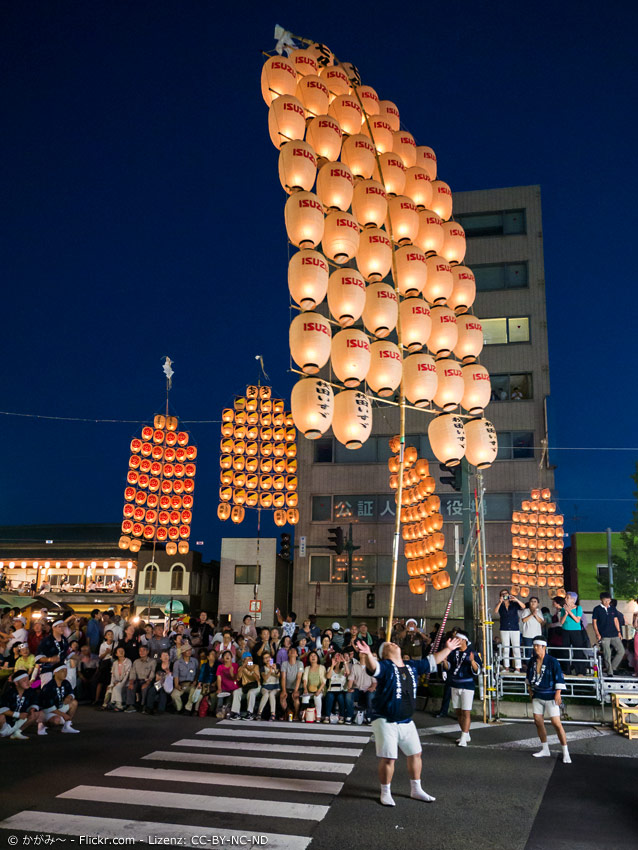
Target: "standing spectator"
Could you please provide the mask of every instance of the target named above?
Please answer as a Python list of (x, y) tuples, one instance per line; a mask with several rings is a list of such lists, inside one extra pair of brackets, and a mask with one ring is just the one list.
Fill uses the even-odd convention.
[(271, 641), (271, 634), (269, 629), (265, 627), (261, 629), (259, 641), (254, 646), (252, 649), (253, 660), (261, 667), (263, 666), (262, 658), (265, 653), (267, 653), (274, 657), (275, 653)]
[(240, 630), (240, 635), (244, 637), (250, 648), (257, 642), (257, 633), (254, 625), (252, 616), (248, 614), (244, 616)]
[(240, 665), (243, 662), (244, 658), (252, 657), (252, 653), (247, 641), (243, 635), (238, 635), (235, 641), (236, 647), (235, 658)]
[(39, 651), (40, 644), (46, 635), (43, 624), (40, 619), (32, 619), (31, 627), (28, 635), (27, 642), (32, 653), (36, 655)]
[(284, 621), (279, 608), (275, 608), (275, 613), (278, 621), (282, 629), (282, 636), (289, 636), (293, 639), (296, 629), (297, 631), (296, 616), (295, 612), (289, 612)]
[(319, 660), (324, 666), (328, 666), (334, 653), (334, 650), (331, 644), (331, 639), (329, 635), (324, 635), (321, 640), (321, 644), (317, 651)]
[(553, 612), (551, 616), (551, 623), (548, 627), (548, 646), (552, 648), (552, 654), (559, 659), (563, 672), (568, 669), (565, 660), (563, 630), (560, 621), (560, 613), (565, 601), (564, 597), (559, 596), (552, 598), (552, 604)]
[(93, 654), (88, 644), (85, 644), (80, 650), (80, 656), (77, 671), (77, 698), (79, 702), (92, 702), (94, 698), (95, 686), (95, 678), (98, 666), (98, 662), (97, 655)]
[(225, 702), (239, 686), (238, 681), (238, 666), (234, 661), (230, 651), (226, 651), (222, 657), (222, 663), (218, 666), (217, 673), (217, 718), (223, 718), (227, 705)]
[(611, 602), (611, 606), (616, 612), (620, 628), (620, 635), (622, 640), (623, 630), (626, 624), (625, 618), (622, 612), (618, 608), (618, 600), (612, 597)]
[(113, 636), (113, 631), (109, 627), (104, 634), (104, 639), (99, 648), (98, 661), (98, 669), (96, 678), (95, 705), (100, 705), (100, 700), (103, 690), (107, 690), (111, 680), (111, 671), (116, 645)]
[(373, 636), (369, 632), (367, 623), (364, 622), (359, 624), (358, 631), (358, 640), (362, 640), (366, 642), (369, 646), (372, 646), (374, 642)]
[(551, 615), (548, 607), (543, 606), (541, 609), (544, 621), (543, 630), (543, 637), (548, 638), (548, 633), (551, 626), (552, 620), (552, 615)]
[(148, 644), (150, 656), (156, 660), (160, 658), (162, 652), (166, 651), (170, 653), (170, 639), (164, 635), (164, 629), (162, 625), (158, 623), (153, 628), (153, 635)]
[[(512, 596), (507, 589), (502, 589), (499, 595), (499, 601), (494, 610), (494, 616), (499, 615), (500, 619), (500, 633), (503, 649), (503, 667), (514, 672), (521, 672), (520, 637), (520, 631), (518, 614), (525, 606), (516, 596)], [(512, 647), (514, 666), (510, 666), (510, 647)]]
[(187, 695), (186, 710), (191, 711), (193, 707), (192, 700), (192, 696), (197, 684), (199, 672), (199, 665), (197, 660), (192, 657), (192, 647), (188, 644), (184, 644), (182, 651), (182, 657), (174, 662), (172, 671), (174, 683), (173, 689), (171, 693), (171, 698), (178, 714), (183, 708), (182, 697)]
[(301, 660), (305, 667), (307, 661), (307, 657), (309, 650), (307, 643), (307, 639), (304, 635), (299, 638), (297, 643), (298, 655), (299, 660)]
[(542, 636), (545, 623), (545, 620), (539, 607), (539, 599), (535, 596), (531, 596), (528, 602), (528, 606), (522, 611), (521, 618), (521, 627), (524, 662), (526, 670), (527, 661), (531, 657), (534, 638)]
[(58, 664), (54, 669), (52, 679), (42, 688), (41, 699), (42, 716), (38, 726), (38, 735), (47, 735), (46, 725), (50, 724), (55, 725), (62, 725), (62, 733), (76, 734), (80, 731), (74, 728), (73, 721), (78, 705), (69, 682), (66, 681), (67, 669), (64, 664)]
[(273, 627), (270, 631), (270, 638), (271, 646), (274, 653), (279, 649), (282, 640), (279, 629), (277, 627)]
[(87, 638), (92, 654), (98, 654), (100, 645), (103, 639), (103, 628), (102, 615), (99, 609), (92, 609), (89, 620), (87, 624)]
[(196, 622), (191, 621), (191, 641), (193, 646), (200, 646), (207, 650), (214, 634), (214, 630), (208, 619), (208, 615), (206, 611), (201, 611)]
[(151, 686), (146, 690), (145, 705), (143, 713), (153, 715), (164, 712), (166, 707), (168, 696), (172, 693), (173, 687), (173, 677), (171, 673), (169, 654), (168, 650), (163, 650), (160, 655), (156, 668), (155, 675), (155, 680)]
[(312, 638), (316, 645), (321, 636), (321, 631), (320, 627), (316, 624), (316, 614), (309, 615), (310, 626), (310, 630)]
[(230, 651), (234, 661), (236, 658), (236, 653), (237, 647), (233, 640), (231, 631), (226, 628), (223, 632), (221, 642), (213, 642), (213, 648), (215, 648), (219, 656), (223, 656), (224, 652)]
[[(133, 661), (127, 685), (126, 698), (127, 707), (125, 712), (133, 712), (137, 710), (141, 710), (145, 703), (146, 691), (153, 683), (156, 666), (156, 662), (149, 657), (148, 647), (144, 645), (140, 645), (139, 650), (139, 657)], [(139, 705), (137, 703), (139, 697)]]
[(342, 649), (344, 645), (344, 636), (343, 631), (339, 623), (335, 621), (333, 622), (331, 627), (332, 633), (332, 643), (334, 647), (338, 650)]
[(254, 720), (254, 710), (256, 698), (260, 691), (261, 680), (260, 669), (258, 665), (257, 666), (250, 655), (244, 658), (238, 672), (238, 680), (240, 687), (233, 692), (233, 696), (230, 717), (232, 719), (236, 719), (240, 716), (242, 696), (247, 697), (247, 716), (243, 719)]
[(288, 660), (288, 651), (292, 645), (292, 638), (288, 636), (284, 636), (282, 640), (279, 648), (276, 653), (275, 659), (275, 663), (280, 667), (284, 662)]
[(123, 629), (112, 611), (110, 611), (103, 614), (104, 632), (108, 628), (112, 631), (115, 642), (118, 643), (123, 637)]
[(302, 637), (306, 637), (306, 644), (309, 650), (315, 649), (315, 640), (312, 633), (310, 621), (311, 620), (307, 619), (303, 621), (302, 627), (299, 631), (297, 635), (297, 642)]
[(256, 719), (261, 720), (267, 701), (270, 709), (270, 721), (276, 721), (276, 696), (280, 689), (280, 671), (269, 653), (264, 653), (262, 657), (263, 663), (261, 674), (262, 681), (261, 698), (257, 712)]
[(326, 684), (326, 671), (324, 666), (320, 664), (317, 652), (313, 650), (309, 653), (308, 660), (308, 665), (302, 674), (303, 692), (302, 702), (306, 708), (309, 705), (311, 697), (313, 699), (317, 722), (321, 722), (322, 710), (322, 699)]
[(124, 647), (120, 644), (115, 651), (115, 656), (111, 668), (111, 676), (110, 683), (105, 695), (103, 706), (105, 708), (111, 707), (117, 712), (123, 711), (124, 690), (127, 684), (132, 665), (131, 660), (126, 657)]
[(283, 662), (280, 666), (281, 674), (281, 690), (280, 701), (284, 712), (288, 711), (294, 717), (298, 716), (300, 701), (300, 688), (304, 668), (302, 662), (298, 660), (298, 656), (297, 649), (292, 645), (288, 651), (288, 660)]
[(417, 660), (421, 659), (430, 642), (429, 637), (424, 631), (418, 628), (417, 620), (410, 618), (405, 622), (406, 629), (402, 639), (399, 644), (401, 648), (404, 659), (406, 658)]
[(132, 663), (139, 657), (139, 647), (140, 645), (138, 635), (137, 637), (135, 626), (131, 625), (127, 625), (124, 632), (124, 636), (119, 645), (124, 649), (125, 655)]
[(480, 655), (476, 652), (469, 650), (470, 640), (464, 633), (458, 632), (456, 637), (460, 642), (460, 646), (451, 652), (449, 656), (443, 661), (443, 665), (448, 672), (451, 689), (452, 706), (456, 711), (461, 732), (461, 736), (456, 742), (459, 747), (466, 747), (471, 740), (470, 733), (471, 713), (475, 690), (475, 678), (479, 675), (481, 664)]
[(140, 636), (139, 640), (141, 645), (145, 645), (148, 649), (150, 641), (153, 637), (153, 626), (149, 624), (144, 626), (143, 632)]
[(586, 674), (587, 664), (583, 650), (587, 645), (586, 634), (581, 622), (583, 614), (582, 608), (578, 603), (577, 593), (567, 592), (565, 602), (560, 614), (560, 621), (563, 631), (564, 646), (575, 648), (571, 662), (567, 662), (576, 675), (582, 676)]
[[(617, 610), (612, 604), (610, 592), (604, 592), (599, 595), (601, 603), (594, 608), (592, 618), (592, 623), (597, 640), (601, 645), (603, 652), (607, 676), (613, 676), (624, 656), (625, 650), (621, 637), (622, 633)], [(615, 656), (612, 660), (612, 648), (614, 649)]]

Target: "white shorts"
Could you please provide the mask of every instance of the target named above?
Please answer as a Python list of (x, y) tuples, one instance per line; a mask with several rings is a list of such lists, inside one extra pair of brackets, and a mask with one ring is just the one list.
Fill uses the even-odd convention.
[(556, 703), (554, 699), (550, 700), (544, 700), (536, 698), (533, 698), (532, 702), (533, 708), (533, 714), (538, 715), (545, 716), (545, 712), (550, 717), (560, 716), (560, 708)]
[(412, 756), (422, 753), (422, 747), (416, 727), (413, 721), (406, 723), (392, 723), (382, 718), (376, 718), (372, 723), (374, 734), (377, 758), (397, 759), (399, 748), (405, 756)]
[(69, 705), (65, 704), (59, 708), (53, 707), (46, 709), (44, 709), (43, 714), (43, 719), (45, 722), (51, 718), (57, 711), (63, 712), (67, 712), (69, 709)]
[(451, 703), (453, 708), (462, 710), (471, 711), (474, 698), (474, 691), (468, 689), (451, 687)]

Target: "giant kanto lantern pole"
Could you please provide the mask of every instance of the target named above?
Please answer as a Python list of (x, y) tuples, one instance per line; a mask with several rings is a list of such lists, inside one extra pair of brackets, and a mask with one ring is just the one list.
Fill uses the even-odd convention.
[(519, 595), (523, 598), (529, 597), (531, 587), (546, 588), (551, 595), (564, 596), (563, 562), (564, 536), (564, 516), (557, 513), (556, 503), (551, 500), (551, 491), (547, 488), (535, 488), (530, 491), (530, 498), (522, 501), (521, 510), (513, 512), (511, 529), (512, 537), (511, 568), (512, 594)]
[[(452, 217), (452, 189), (437, 176), (437, 157), (431, 147), (419, 144), (401, 124), (399, 110), (393, 101), (381, 99), (350, 62), (340, 62), (327, 47), (276, 28), (277, 52), (266, 57), (261, 74), (261, 91), (267, 106), (269, 136), (279, 152), (279, 177), (287, 197), (284, 213), (289, 242), (296, 249), (289, 262), (288, 279), (292, 307), (299, 311), (290, 326), (290, 349), (295, 371), (302, 376), (292, 392), (292, 417), (306, 438), (317, 439), (332, 426), (334, 437), (349, 449), (358, 449), (372, 432), (373, 406), (390, 403), (399, 407), (396, 504), (403, 507), (406, 407), (422, 410), (432, 416), (428, 433), (434, 456), (447, 465), (459, 464), (464, 456), (478, 469), (488, 468), (497, 455), (495, 428), (482, 416), (490, 398), (489, 373), (477, 361), (483, 345), (482, 323), (471, 312), (476, 290), (473, 272), (463, 264), (466, 234)], [(397, 509), (393, 548), (392, 579), (388, 622), (392, 624), (401, 530), (401, 511)]]

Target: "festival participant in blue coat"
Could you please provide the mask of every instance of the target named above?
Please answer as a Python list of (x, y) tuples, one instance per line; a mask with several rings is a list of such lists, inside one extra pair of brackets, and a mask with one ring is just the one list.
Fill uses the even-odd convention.
[(38, 653), (43, 656), (40, 661), (40, 666), (41, 680), (43, 685), (50, 681), (52, 677), (54, 668), (60, 664), (64, 663), (69, 653), (69, 645), (67, 639), (63, 633), (65, 622), (60, 619), (53, 623), (50, 634), (45, 637), (41, 642), (38, 648)]
[(376, 753), (379, 760), (379, 777), (381, 788), (380, 802), (387, 806), (395, 806), (391, 793), (391, 783), (399, 748), (406, 756), (411, 787), (411, 798), (432, 803), (435, 799), (421, 788), (422, 748), (417, 730), (412, 718), (415, 709), (418, 678), (425, 673), (435, 672), (438, 664), (460, 645), (458, 639), (449, 639), (444, 649), (421, 660), (403, 661), (400, 647), (396, 643), (386, 642), (379, 647), (379, 661), (372, 656), (370, 646), (365, 642), (357, 640), (356, 647), (368, 670), (377, 682), (372, 708)]
[(452, 707), (456, 709), (458, 721), (461, 729), (461, 736), (457, 741), (457, 746), (466, 747), (471, 740), (470, 733), (471, 713), (475, 690), (475, 683), (480, 671), (482, 662), (479, 653), (469, 649), (471, 642), (464, 633), (458, 632), (456, 636), (460, 643), (459, 648), (455, 649), (443, 663), (443, 667), (447, 670), (451, 688)]
[(70, 684), (66, 679), (67, 673), (67, 667), (63, 664), (58, 664), (53, 671), (53, 678), (42, 689), (41, 697), (42, 717), (38, 725), (38, 735), (47, 735), (46, 724), (62, 725), (62, 732), (69, 734), (80, 733), (73, 726), (73, 718), (77, 710), (78, 704)]
[(6, 688), (1, 699), (0, 710), (0, 737), (8, 737), (13, 740), (28, 740), (27, 736), (23, 734), (23, 730), (28, 726), (40, 720), (41, 714), (38, 703), (38, 694), (36, 690), (29, 687), (30, 679), (28, 672), (24, 670), (19, 670), (12, 675), (12, 684)]
[(566, 737), (560, 718), (561, 693), (566, 687), (562, 670), (558, 660), (547, 653), (547, 642), (541, 638), (535, 638), (533, 644), (533, 654), (527, 671), (528, 689), (532, 699), (534, 719), (542, 746), (540, 751), (533, 753), (534, 757), (550, 757), (544, 721), (544, 716), (547, 711), (562, 746), (563, 763), (571, 763)]

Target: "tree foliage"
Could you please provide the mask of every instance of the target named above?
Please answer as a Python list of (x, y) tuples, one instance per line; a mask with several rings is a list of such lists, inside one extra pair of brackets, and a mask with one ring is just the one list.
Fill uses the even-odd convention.
[(624, 548), (624, 554), (615, 556), (616, 566), (614, 572), (614, 595), (620, 599), (638, 599), (638, 463), (636, 463), (636, 472), (631, 476), (637, 487), (633, 494), (636, 499), (636, 503), (630, 522), (621, 534), (621, 538)]

